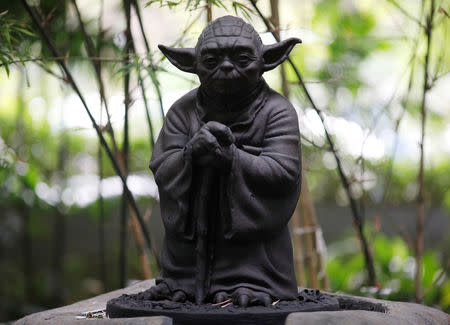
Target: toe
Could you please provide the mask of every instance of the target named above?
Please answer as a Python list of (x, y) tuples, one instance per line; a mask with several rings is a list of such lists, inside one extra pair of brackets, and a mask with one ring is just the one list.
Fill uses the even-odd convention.
[(226, 299), (227, 301), (228, 295), (225, 293), (227, 292), (219, 292), (215, 295), (214, 299), (214, 303), (221, 303), (225, 301)]
[(240, 306), (244, 307), (249, 306), (255, 306), (259, 305), (268, 306), (272, 303), (272, 299), (270, 295), (266, 293), (252, 290), (244, 287), (240, 287), (232, 295), (233, 303)]
[(154, 300), (154, 295), (151, 289), (147, 290), (145, 293), (144, 300)]
[(270, 306), (272, 302), (272, 298), (268, 294), (260, 292), (255, 295), (256, 299), (256, 304), (260, 305), (269, 306)]
[(247, 307), (249, 302), (249, 296), (245, 294), (241, 294), (243, 295), (239, 295), (238, 298), (237, 304), (241, 307)]
[[(243, 287), (241, 287), (237, 289), (232, 293), (231, 297), (234, 305), (240, 305), (238, 306), (248, 305), (249, 297), (253, 297), (252, 292), (250, 289)], [(245, 296), (246, 298), (243, 297)]]
[(177, 302), (185, 302), (186, 300), (186, 295), (183, 291), (179, 290), (175, 292), (172, 297), (172, 301)]
[(161, 283), (151, 288), (150, 289), (150, 295), (152, 300), (157, 300), (168, 299), (170, 296), (170, 291), (167, 285), (163, 283)]

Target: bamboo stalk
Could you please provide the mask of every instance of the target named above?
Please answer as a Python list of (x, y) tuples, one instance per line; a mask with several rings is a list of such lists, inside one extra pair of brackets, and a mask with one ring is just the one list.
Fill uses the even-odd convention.
[[(153, 85), (157, 94), (162, 119), (164, 119), (165, 115), (163, 102), (162, 98), (162, 94), (158, 78), (156, 72), (156, 68), (152, 57), (148, 40), (144, 29), (143, 24), (142, 18), (139, 5), (137, 0), (132, 0), (131, 4), (133, 5), (138, 21), (140, 29), (144, 42), (146, 48), (147, 56), (149, 60), (153, 75), (152, 77)], [(139, 73), (140, 75), (140, 70)]]
[[(349, 200), (351, 210), (353, 219), (353, 223), (361, 242), (363, 255), (368, 276), (368, 281), (369, 285), (374, 286), (376, 285), (376, 277), (372, 254), (369, 247), (364, 231), (364, 222), (358, 210), (356, 200), (353, 196), (350, 187), (350, 183), (343, 170), (341, 159), (337, 153), (335, 146), (327, 127), (324, 114), (317, 106), (311, 96), (295, 63), (288, 56), (287, 60), (291, 66), (298, 80), (298, 83), (302, 88), (308, 100), (320, 119), (324, 130), (327, 142), (336, 161), (340, 178)], [(262, 13), (256, 3), (256, 0), (250, 0), (254, 8), (266, 26), (266, 27), (272, 34), (277, 41), (280, 41), (267, 18)]]
[[(142, 239), (142, 233), (138, 226), (137, 228), (138, 222), (137, 217), (134, 212), (130, 210), (132, 227), (131, 227), (138, 249), (138, 253), (141, 264), (142, 272), (144, 278), (152, 278), (152, 273), (149, 266), (148, 254)], [(137, 71), (138, 83), (144, 103), (149, 130), (150, 142), (151, 148), (153, 149), (155, 141), (153, 126), (145, 90), (143, 78), (140, 70)], [(150, 48), (143, 26), (139, 7), (136, 0), (131, 0), (130, 5), (133, 5), (139, 23), (146, 48), (148, 54), (150, 54)], [(154, 82), (154, 86), (156, 90), (160, 105), (160, 109), (162, 113), (162, 118), (164, 118), (164, 112), (161, 93), (157, 78)], [(133, 36), (130, 30), (129, 38), (130, 44), (130, 53), (136, 53), (136, 50)], [(152, 241), (152, 248), (156, 263), (159, 267), (159, 261), (157, 252), (154, 249), (154, 245)], [(132, 19), (129, 15), (126, 19)], [(150, 63), (153, 68), (153, 60)]]
[(207, 0), (206, 6), (207, 18), (207, 22), (209, 25), (210, 21), (211, 23), (213, 19), (212, 10), (212, 4), (211, 2)]
[(147, 246), (153, 249), (151, 242), (150, 236), (146, 228), (143, 220), (133, 196), (126, 183), (125, 179), (118, 162), (105, 139), (100, 128), (96, 122), (79, 88), (59, 51), (50, 37), (42, 25), (39, 18), (34, 10), (28, 4), (26, 0), (20, 0), (32, 20), (36, 26), (44, 41), (47, 45), (54, 56), (61, 59), (56, 60), (67, 77), (68, 84), (70, 84), (82, 103), (85, 110), (110, 161), (114, 170), (119, 177), (125, 189), (126, 196), (133, 211), (137, 217)]
[(152, 120), (150, 114), (150, 108), (149, 108), (142, 76), (140, 71), (138, 71), (138, 82), (140, 87), (145, 109), (146, 116), (149, 129), (149, 139), (152, 150), (153, 150), (155, 142), (154, 132)]
[[(52, 296), (53, 302), (56, 306), (64, 304), (64, 265), (66, 245), (66, 216), (63, 214), (62, 191), (59, 192), (59, 198), (57, 207), (54, 211), (53, 230), (53, 243), (52, 247), (53, 253), (53, 279)], [(65, 187), (65, 177), (66, 164), (68, 160), (70, 144), (65, 130), (63, 129), (59, 136), (57, 160), (57, 182), (61, 189)], [(60, 112), (60, 122), (63, 123), (64, 114), (63, 109)]]
[(302, 287), (306, 286), (304, 265), (303, 248), (301, 235), (295, 232), (296, 229), (300, 229), (301, 225), (300, 224), (300, 201), (298, 201), (296, 208), (291, 218), (291, 227), (294, 231), (293, 230), (294, 256), (294, 261), (297, 278), (297, 284)]
[(417, 198), (417, 214), (416, 233), (415, 252), (416, 262), (415, 285), (415, 296), (416, 302), (421, 302), (423, 298), (422, 291), (422, 258), (423, 252), (425, 207), (424, 188), (424, 151), (425, 127), (427, 115), (426, 104), (426, 97), (428, 90), (432, 87), (429, 84), (429, 63), (433, 25), (433, 20), (435, 9), (435, 1), (431, 0), (430, 5), (430, 11), (426, 21), (425, 34), (427, 42), (427, 46), (426, 50), (424, 68), (423, 92), (421, 104), (421, 129), (420, 152), (419, 174), (418, 176), (419, 188)]
[[(121, 202), (120, 217), (120, 246), (119, 269), (120, 287), (125, 287), (126, 284), (127, 258), (127, 199), (125, 195), (125, 190), (124, 188)], [(124, 73), (124, 107), (125, 111), (124, 118), (124, 127), (123, 144), (121, 154), (121, 164), (125, 179), (126, 180), (128, 176), (129, 137), (129, 110), (131, 101), (130, 90), (130, 71)], [(125, 33), (126, 41), (124, 49), (124, 55), (123, 66), (128, 66), (132, 49), (131, 28), (131, 7), (130, 0), (123, 0), (124, 10), (126, 18), (126, 26)]]
[(122, 62), (122, 59), (112, 58), (108, 57), (90, 56), (86, 57), (76, 56), (72, 56), (68, 55), (70, 56), (46, 57), (39, 57), (29, 58), (18, 60), (13, 60), (9, 61), (6, 63), (0, 63), (0, 67), (5, 66), (6, 64), (10, 65), (11, 64), (18, 64), (18, 63), (22, 64), (28, 62), (35, 62), (56, 61), (63, 60), (70, 61), (68, 60), (89, 61), (93, 61), (106, 62), (117, 63)]
[[(99, 273), (101, 281), (103, 285), (103, 291), (107, 291), (107, 283), (106, 260), (105, 237), (105, 222), (104, 199), (102, 191), (102, 182), (104, 177), (103, 162), (103, 153), (101, 143), (99, 142), (97, 155), (99, 175), (98, 193), (99, 197), (99, 218), (98, 233), (99, 255)], [(104, 0), (101, 0), (100, 6), (99, 25), (97, 45), (97, 55), (98, 57), (101, 53), (102, 25), (102, 21), (104, 8)], [(100, 91), (100, 108), (104, 102), (106, 104), (105, 98)], [(100, 126), (102, 123), (102, 108), (100, 111)], [(97, 74), (99, 78), (100, 84), (102, 79), (100, 74)], [(79, 20), (81, 23), (81, 14)], [(101, 73), (101, 66), (99, 72)]]
[(106, 260), (105, 245), (105, 225), (104, 202), (104, 198), (102, 192), (102, 181), (104, 176), (103, 169), (103, 154), (101, 144), (99, 144), (98, 150), (97, 161), (98, 159), (99, 177), (98, 191), (99, 195), (99, 207), (98, 205), (99, 213), (98, 238), (99, 250), (99, 273), (101, 281), (103, 285), (103, 290), (106, 290), (107, 284)]
[[(149, 267), (148, 254), (143, 240), (142, 233), (138, 226), (139, 225), (136, 214), (130, 209), (131, 221), (130, 219), (132, 233), (136, 243), (143, 277), (147, 279), (153, 276)], [(135, 11), (140, 18), (136, 1), (124, 0), (124, 6), (126, 9), (127, 31), (127, 49), (128, 57), (135, 53), (135, 48), (133, 36), (130, 29), (131, 23), (131, 5), (135, 5)], [(152, 123), (144, 86), (141, 74), (141, 71), (138, 71), (138, 84), (141, 90), (144, 102), (150, 134), (150, 143), (153, 149), (154, 143), (153, 127)], [(126, 90), (129, 94), (129, 73), (125, 74), (125, 82), (128, 86)], [(148, 42), (144, 33), (143, 28), (142, 30), (143, 35), (148, 51)], [(128, 94), (126, 102), (131, 100)], [(154, 252), (156, 261), (158, 262), (156, 252)], [(128, 114), (126, 114), (127, 118), (126, 121), (128, 125)], [(129, 108), (126, 103), (127, 112)], [(140, 21), (141, 29), (142, 27), (142, 22)], [(124, 155), (126, 158), (129, 154)], [(161, 104), (162, 106), (162, 99)]]
[(318, 269), (317, 271), (316, 250), (316, 229), (317, 225), (315, 222), (315, 213), (312, 199), (309, 190), (304, 169), (302, 166), (302, 192), (300, 196), (300, 211), (302, 219), (302, 223), (305, 228), (310, 228), (314, 230), (312, 231), (306, 232), (304, 237), (305, 239), (305, 262), (308, 268), (308, 283), (309, 287), (314, 288), (319, 288), (317, 277)]
[[(280, 34), (281, 32), (280, 20), (279, 9), (279, 0), (270, 0), (271, 12), (271, 16), (270, 20), (274, 26), (274, 31), (278, 38), (281, 38)], [(285, 69), (285, 63), (280, 64), (280, 72), (282, 84), (282, 89), (283, 95), (287, 98), (289, 98), (290, 92), (289, 84), (287, 81)]]
[[(64, 294), (63, 290), (64, 284), (64, 260), (66, 241), (66, 216), (60, 212), (61, 209), (55, 209), (53, 229), (54, 229), (53, 238), (53, 281), (52, 296), (55, 305), (62, 305), (64, 301)], [(60, 185), (62, 185), (63, 171), (65, 170), (68, 153), (68, 142), (65, 134), (60, 137), (61, 144), (59, 144), (58, 157), (58, 173)], [(59, 207), (61, 208), (61, 196), (60, 198)]]
[[(316, 232), (307, 232), (304, 237), (295, 234), (294, 245), (299, 246), (295, 249), (303, 254), (302, 243), (302, 237), (305, 238), (305, 253), (302, 260), (299, 262), (303, 263), (301, 266), (297, 265), (297, 269), (302, 269), (301, 273), (304, 273), (304, 264), (308, 265), (308, 286), (315, 288), (319, 288), (318, 273), (322, 274), (322, 277), (326, 283), (326, 273), (323, 265), (321, 256), (318, 255), (316, 244)], [(299, 203), (296, 208), (296, 212), (293, 217), (297, 218), (301, 217), (303, 221), (303, 226), (307, 228), (309, 227), (315, 229), (317, 226), (315, 209), (307, 183), (306, 172), (303, 163), (302, 166), (302, 191), (299, 199)], [(270, 19), (274, 27), (275, 34), (280, 38), (281, 27), (280, 23), (279, 6), (279, 0), (270, 0), (272, 17)], [(289, 84), (287, 81), (284, 63), (280, 67), (280, 72), (282, 84), (282, 91), (284, 96), (288, 98), (290, 93)], [(299, 220), (295, 220), (296, 228), (299, 228)], [(319, 261), (321, 267), (318, 271)]]
[[(30, 221), (30, 209), (26, 203), (20, 202), (18, 205), (18, 211), (23, 223), (21, 224), (22, 228), (21, 248), (22, 254), (22, 268), (24, 288), (24, 293), (25, 301), (30, 303), (33, 299), (33, 289), (34, 267), (33, 269), (32, 239), (30, 229), (31, 224)], [(24, 118), (25, 106), (23, 92), (25, 85), (25, 81), (24, 72), (21, 73), (18, 85), (17, 95), (18, 105), (18, 111), (16, 117), (16, 129), (19, 135), (17, 138), (19, 142), (16, 147), (19, 148), (26, 143), (26, 138)], [(22, 186), (26, 188), (27, 186), (25, 182)]]
[[(302, 241), (303, 237), (293, 231), (294, 257), (294, 261), (297, 274), (297, 284), (305, 288), (306, 284), (305, 278), (306, 278), (304, 265), (304, 261), (303, 243)], [(279, 0), (271, 0), (270, 2), (272, 15), (271, 20), (275, 28), (274, 31), (279, 38), (280, 36), (280, 28), (279, 5)], [(300, 211), (301, 209), (301, 205), (300, 201), (299, 201), (291, 219), (291, 228), (295, 229), (299, 229), (301, 226), (300, 221), (301, 215)], [(289, 85), (286, 79), (286, 75), (284, 67), (284, 63), (281, 66), (280, 74), (282, 85), (282, 92), (285, 97), (289, 99)]]
[(24, 293), (25, 301), (31, 302), (33, 298), (33, 281), (34, 275), (32, 247), (32, 240), (30, 232), (30, 210), (26, 204), (21, 204), (19, 209), (22, 220), (22, 236), (21, 240), (22, 260), (22, 266), (24, 289)]
[[(295, 254), (294, 256), (295, 266), (297, 273), (297, 282), (300, 286), (305, 287), (306, 285), (305, 259), (303, 245), (303, 236), (294, 232), (293, 233), (294, 250)], [(280, 38), (280, 25), (279, 0), (270, 0), (270, 7), (272, 15), (271, 21), (274, 26), (274, 31), (276, 35)], [(300, 229), (301, 225), (300, 221), (301, 217), (301, 203), (302, 202), (298, 201), (292, 218), (291, 224), (294, 229)], [(281, 83), (281, 87), (283, 94), (286, 98), (289, 98), (289, 84), (286, 79), (286, 72), (284, 68), (284, 64), (282, 64), (280, 71)]]
[[(99, 57), (99, 52), (95, 50), (95, 48), (91, 38), (89, 36), (86, 31), (76, 0), (71, 0), (76, 13), (81, 33), (82, 33), (86, 48), (87, 51), (94, 70), (102, 102), (105, 107), (105, 109), (107, 116), (108, 125), (111, 126), (111, 119), (108, 106), (108, 101), (106, 100), (104, 83), (101, 72), (101, 61), (92, 59), (95, 57)], [(110, 135), (115, 154), (117, 156), (119, 152), (113, 128), (108, 126), (106, 129)], [(101, 33), (101, 26), (100, 28), (99, 38)]]
[(153, 277), (149, 264), (148, 255), (145, 249), (145, 244), (144, 239), (140, 230), (138, 221), (136, 217), (130, 209), (131, 214), (130, 225), (136, 241), (136, 245), (141, 266), (142, 275), (144, 279), (149, 279)]
[[(154, 146), (155, 142), (154, 130), (147, 99), (143, 78), (140, 70), (138, 70), (138, 82), (141, 92), (144, 103), (147, 121), (149, 128), (149, 137), (152, 150)], [(150, 59), (150, 64), (153, 69), (153, 62), (152, 58), (150, 54), (150, 48), (149, 43), (144, 30), (141, 16), (140, 9), (136, 0), (132, 0), (132, 5), (134, 8), (139, 24), (141, 32), (149, 59)], [(162, 116), (164, 119), (164, 111), (162, 99), (162, 95), (160, 89), (158, 79), (153, 84), (156, 90)], [(132, 50), (135, 54), (136, 50), (134, 44), (134, 40), (132, 34), (131, 35), (132, 45), (131, 43)]]

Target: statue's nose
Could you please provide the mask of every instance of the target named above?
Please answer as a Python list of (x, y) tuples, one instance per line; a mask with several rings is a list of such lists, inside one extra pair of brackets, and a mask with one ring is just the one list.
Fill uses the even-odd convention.
[(222, 64), (221, 66), (221, 70), (225, 72), (229, 72), (229, 71), (233, 70), (234, 67), (232, 63), (227, 59), (225, 59)]

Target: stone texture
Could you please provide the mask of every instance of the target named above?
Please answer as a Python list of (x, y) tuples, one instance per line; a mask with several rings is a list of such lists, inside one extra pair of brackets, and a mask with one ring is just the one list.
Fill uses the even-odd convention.
[[(359, 310), (351, 310), (328, 312), (294, 313), (288, 316), (285, 325), (306, 325), (313, 324), (336, 325), (394, 325), (398, 324), (407, 325), (450, 325), (450, 316), (436, 309), (412, 303), (393, 302), (389, 301), (343, 295), (332, 295), (338, 298), (341, 306), (348, 309), (361, 308), (386, 311), (382, 312)], [(114, 325), (122, 324), (131, 325), (172, 325), (171, 319), (166, 317), (144, 317), (125, 319), (77, 319), (76, 317), (87, 311), (106, 309), (106, 302), (123, 294), (131, 294), (143, 291), (154, 285), (154, 280), (146, 280), (135, 284), (129, 287), (111, 292), (67, 306), (29, 315), (17, 321), (12, 325)]]
[(156, 317), (148, 317), (130, 318), (108, 319), (98, 319), (92, 320), (94, 319), (77, 320), (75, 325), (172, 325), (172, 321), (169, 317), (158, 316)]
[(110, 292), (99, 296), (62, 307), (29, 315), (15, 322), (13, 325), (100, 325), (172, 325), (172, 319), (162, 316), (154, 317), (144, 317), (125, 319), (77, 319), (78, 316), (87, 311), (102, 310), (106, 308), (106, 301), (124, 294), (136, 293), (147, 289), (155, 284), (153, 280), (147, 280), (135, 284), (126, 288)]
[(339, 300), (348, 306), (350, 301), (356, 298), (362, 302), (361, 307), (366, 302), (367, 306), (372, 305), (385, 307), (385, 312), (381, 312), (361, 310), (332, 311), (309, 313), (295, 313), (291, 314), (287, 317), (285, 325), (310, 325), (314, 324), (331, 325), (412, 325), (450, 325), (450, 316), (442, 311), (419, 304), (389, 301), (366, 298), (355, 297), (344, 295), (335, 295)]

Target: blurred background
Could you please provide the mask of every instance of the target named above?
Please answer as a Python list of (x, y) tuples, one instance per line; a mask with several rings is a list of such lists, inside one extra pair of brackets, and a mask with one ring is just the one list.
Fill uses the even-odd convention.
[(267, 45), (279, 38), (300, 37), (304, 42), (295, 48), (285, 65), (264, 75), (270, 86), (290, 98), (299, 115), (304, 163), (302, 195), (291, 222), (298, 285), (385, 299), (420, 302), (450, 312), (450, 72), (450, 2), (443, 0), (240, 0), (29, 0), (0, 2), (0, 323), (37, 311), (72, 303), (158, 274), (158, 252), (163, 236), (156, 186), (148, 165), (153, 145), (171, 103), (199, 84), (196, 76), (175, 70), (156, 48), (158, 44), (191, 48), (208, 22), (226, 14), (238, 15), (253, 25)]

